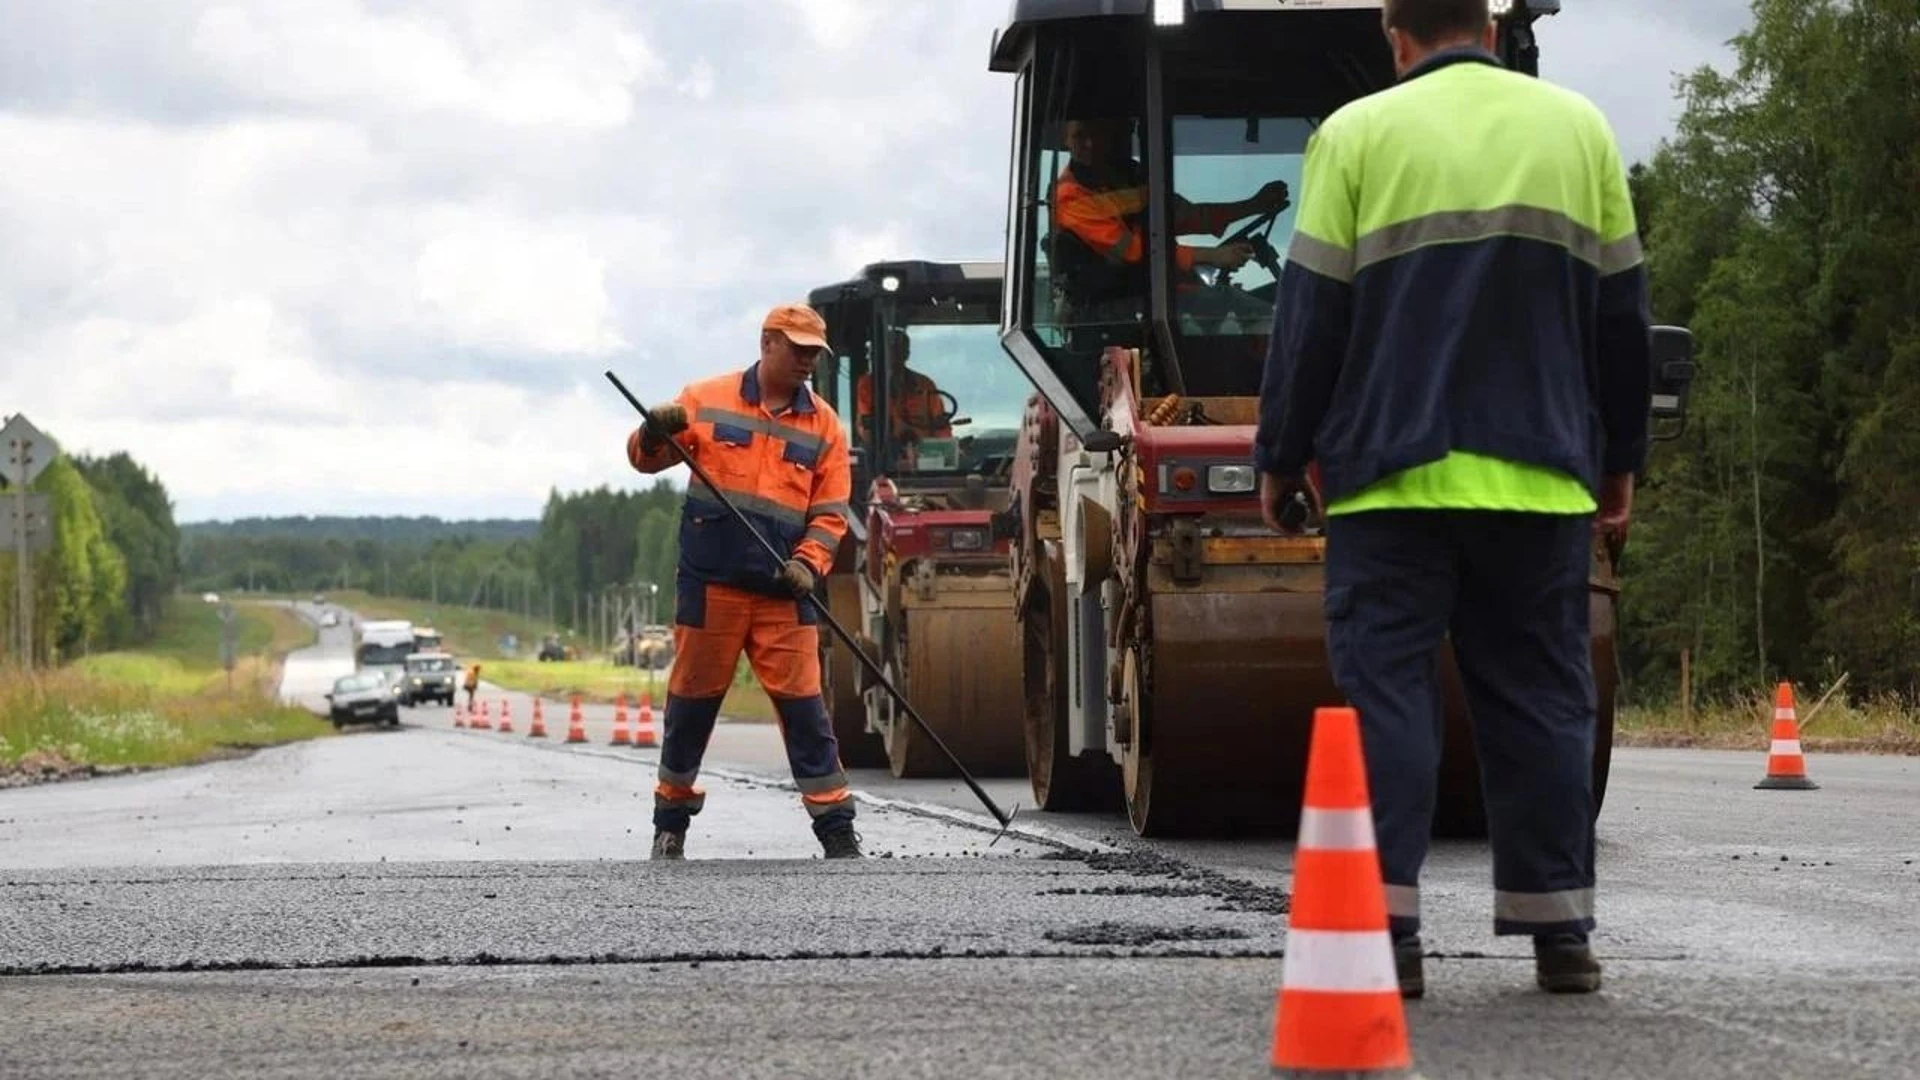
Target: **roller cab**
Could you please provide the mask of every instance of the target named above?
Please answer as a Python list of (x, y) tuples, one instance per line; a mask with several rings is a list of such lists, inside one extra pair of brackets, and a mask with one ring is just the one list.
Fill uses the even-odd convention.
[[(1309, 136), (1331, 111), (1395, 82), (1378, 0), (1019, 0), (992, 44), (991, 67), (1015, 77), (1002, 345), (1034, 386), (1013, 458), (1010, 532), (1021, 636), (1026, 755), (1036, 798), (1044, 809), (1122, 809), (1144, 835), (1286, 832), (1296, 828), (1312, 709), (1343, 702), (1325, 656), (1323, 537), (1277, 537), (1261, 521), (1251, 460), (1261, 374)], [(1484, 827), (1468, 715), (1449, 659), (1445, 750), (1437, 831), (1473, 834)], [(1592, 579), (1594, 651), (1601, 701), (1595, 770), (1603, 784), (1613, 725), (1615, 552), (1596, 549)], [(1557, 4), (1521, 0), (1497, 6), (1501, 55), (1511, 68), (1537, 73), (1533, 23)], [(1666, 365), (1680, 393), (1655, 400), (1682, 416), (1691, 360)], [(1275, 180), (1289, 188), (1287, 202), (1272, 198)], [(1215, 252), (1244, 244), (1243, 259)]]
[[(809, 301), (827, 320), (832, 354), (816, 373), (817, 388), (845, 422), (854, 452), (854, 528), (825, 584), (831, 610), (847, 627), (857, 627), (865, 649), (967, 768), (978, 775), (1018, 775), (1024, 770), (1017, 647), (1006, 518), (1009, 472), (1029, 385), (998, 345), (1003, 270), (999, 263), (903, 261), (871, 264), (851, 281), (814, 290)], [(840, 642), (824, 642), (826, 691), (845, 765), (889, 768), (897, 777), (942, 776), (951, 772), (942, 755)]]

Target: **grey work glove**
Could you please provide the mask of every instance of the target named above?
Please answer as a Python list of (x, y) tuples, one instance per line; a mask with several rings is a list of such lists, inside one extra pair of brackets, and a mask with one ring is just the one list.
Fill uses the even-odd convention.
[(678, 404), (662, 404), (648, 410), (647, 421), (641, 436), (641, 448), (650, 453), (656, 451), (663, 446), (666, 440), (686, 430), (689, 426), (686, 409)]
[(778, 575), (778, 580), (797, 597), (803, 597), (812, 592), (815, 582), (814, 572), (804, 561), (792, 557), (784, 563)]

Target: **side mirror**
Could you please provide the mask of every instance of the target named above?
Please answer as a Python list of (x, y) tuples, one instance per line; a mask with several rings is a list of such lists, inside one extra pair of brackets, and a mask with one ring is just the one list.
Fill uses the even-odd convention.
[(1674, 440), (1684, 433), (1688, 398), (1697, 369), (1694, 359), (1694, 338), (1689, 329), (1665, 325), (1652, 328), (1650, 417), (1653, 424), (1652, 438), (1656, 441)]

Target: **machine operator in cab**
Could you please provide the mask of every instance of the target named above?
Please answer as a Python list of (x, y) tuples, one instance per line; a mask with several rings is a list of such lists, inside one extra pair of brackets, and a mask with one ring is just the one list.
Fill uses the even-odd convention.
[(780, 305), (763, 320), (756, 364), (687, 385), (672, 404), (655, 406), (627, 441), (628, 462), (641, 473), (657, 473), (679, 462), (665, 441), (671, 438), (696, 461), (738, 510), (787, 558), (775, 561), (698, 477), (690, 482), (680, 525), (672, 663), (654, 802), (653, 859), (681, 859), (691, 818), (704, 806), (704, 791), (695, 785), (701, 762), (742, 651), (778, 711), (789, 764), (815, 833), (828, 858), (860, 858), (854, 806), (822, 694), (817, 616), (806, 598), (829, 569), (847, 526), (851, 480), (848, 449), (838, 416), (806, 386), (826, 342), (825, 320), (806, 305)]
[(1624, 539), (1635, 477), (1648, 453), (1651, 330), (1641, 248), (1621, 156), (1605, 117), (1583, 97), (1501, 66), (1487, 0), (1386, 0), (1383, 17), (1400, 84), (1335, 111), (1314, 134), (1306, 155), (1297, 225), (1280, 285), (1262, 390), (1255, 456), (1267, 520), (1276, 530), (1315, 465), (1327, 536), (1324, 602), (1332, 673), (1360, 718), (1401, 993), (1422, 995), (1419, 883), (1436, 795), (1442, 724), (1437, 653), (1449, 633), (1473, 720), (1493, 853), (1494, 933), (1532, 936), (1538, 986), (1552, 992), (1595, 992), (1602, 976), (1587, 939), (1595, 924), (1593, 761), (1597, 709), (1590, 655), (1588, 575), (1598, 533)]
[[(940, 390), (932, 378), (908, 367), (911, 341), (905, 329), (891, 328), (885, 336), (889, 379), (889, 428), (892, 441), (903, 449), (924, 438), (952, 438), (952, 430)], [(873, 373), (862, 374), (856, 385), (856, 426), (863, 443), (871, 444), (875, 390)]]
[[(1130, 120), (1118, 118), (1069, 119), (1063, 133), (1070, 160), (1054, 184), (1051, 199), (1057, 236), (1051, 255), (1072, 322), (1133, 321), (1149, 292), (1145, 249), (1149, 193), (1144, 169), (1129, 153)], [(1235, 222), (1254, 215), (1276, 213), (1290, 205), (1289, 185), (1276, 179), (1247, 199), (1235, 203), (1194, 204), (1175, 194), (1174, 232), (1220, 236)], [(1253, 255), (1252, 245), (1240, 242), (1207, 248), (1178, 244), (1174, 260), (1189, 292), (1198, 282), (1191, 277), (1196, 267), (1209, 266), (1228, 271), (1240, 269)], [(1265, 304), (1255, 304), (1249, 313), (1263, 318), (1271, 313)]]

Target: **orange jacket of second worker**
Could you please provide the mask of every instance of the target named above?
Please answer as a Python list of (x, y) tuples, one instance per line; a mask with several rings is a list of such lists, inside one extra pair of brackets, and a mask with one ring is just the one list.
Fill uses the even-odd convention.
[[(679, 532), (679, 574), (681, 585), (722, 584), (773, 595), (791, 595), (776, 579), (782, 562), (789, 557), (801, 558), (821, 579), (826, 576), (849, 525), (851, 480), (848, 446), (838, 415), (803, 386), (788, 407), (775, 415), (763, 407), (756, 366), (690, 384), (674, 400), (686, 410), (689, 427), (674, 438), (783, 557), (774, 561), (696, 476), (690, 480)], [(642, 473), (657, 473), (678, 463), (678, 457), (665, 445), (644, 453), (638, 428), (629, 437), (627, 449), (631, 465)]]

